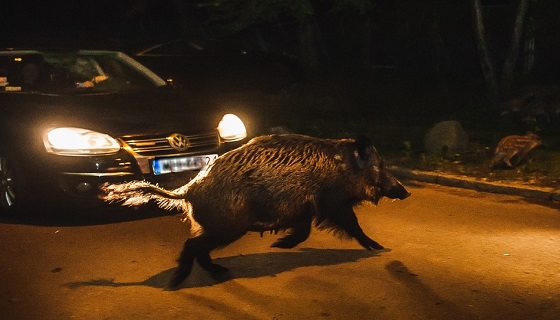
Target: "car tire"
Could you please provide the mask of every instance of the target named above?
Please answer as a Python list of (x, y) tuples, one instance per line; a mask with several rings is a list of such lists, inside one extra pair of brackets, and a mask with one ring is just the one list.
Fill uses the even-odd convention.
[(9, 215), (21, 214), (27, 205), (27, 196), (24, 177), (21, 173), (21, 170), (18, 166), (16, 161), (5, 153), (0, 150), (0, 214)]

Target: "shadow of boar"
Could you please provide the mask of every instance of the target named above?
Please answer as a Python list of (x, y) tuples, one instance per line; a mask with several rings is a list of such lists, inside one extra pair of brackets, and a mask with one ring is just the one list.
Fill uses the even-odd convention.
[(169, 191), (145, 181), (134, 181), (122, 184), (107, 184), (101, 187), (101, 198), (108, 202), (119, 202), (123, 205), (138, 206), (153, 200), (162, 208), (170, 210), (181, 210), (189, 226), (190, 232), (178, 259), (178, 266), (169, 284), (170, 288), (175, 288), (189, 275), (195, 259), (204, 270), (216, 276), (225, 274), (228, 269), (212, 262), (210, 255), (211, 250), (231, 244), (249, 231), (260, 232), (286, 230), (286, 235), (278, 239), (272, 246), (282, 248), (292, 248), (308, 238), (313, 221), (318, 229), (330, 229), (339, 235), (354, 238), (365, 248), (380, 250), (384, 247), (363, 233), (353, 209), (364, 200), (377, 204), (380, 198), (404, 199), (411, 195), (396, 178), (388, 172), (374, 147), (366, 137), (354, 139), (321, 139), (295, 134), (259, 136), (246, 144), (221, 156), (187, 184), (173, 191)]

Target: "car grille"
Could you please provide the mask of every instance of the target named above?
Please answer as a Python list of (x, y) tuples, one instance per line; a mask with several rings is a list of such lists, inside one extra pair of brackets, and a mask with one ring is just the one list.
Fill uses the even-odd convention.
[(217, 132), (202, 134), (194, 135), (185, 135), (189, 141), (189, 148), (183, 151), (178, 151), (171, 146), (167, 138), (169, 135), (130, 136), (121, 137), (121, 140), (135, 153), (142, 156), (152, 157), (157, 156), (165, 156), (179, 154), (202, 152), (202, 151), (211, 150), (219, 146), (220, 142)]

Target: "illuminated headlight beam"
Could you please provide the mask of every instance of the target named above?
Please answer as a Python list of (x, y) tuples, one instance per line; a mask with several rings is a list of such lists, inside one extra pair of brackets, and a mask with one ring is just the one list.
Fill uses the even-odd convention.
[(68, 127), (62, 127), (49, 130), (43, 137), (44, 144), (47, 151), (55, 154), (72, 156), (89, 155), (109, 154), (117, 152), (120, 148), (120, 144), (113, 138), (106, 134), (80, 128)]
[(242, 120), (237, 116), (233, 114), (225, 114), (222, 118), (218, 126), (218, 130), (221, 138), (226, 142), (237, 141), (241, 140), (247, 137), (247, 133), (246, 128)]

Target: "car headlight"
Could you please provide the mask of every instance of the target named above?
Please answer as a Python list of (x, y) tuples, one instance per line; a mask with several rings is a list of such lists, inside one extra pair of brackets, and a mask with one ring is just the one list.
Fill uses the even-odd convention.
[(46, 133), (43, 139), (45, 147), (48, 152), (61, 155), (77, 156), (82, 155), (94, 155), (115, 153), (120, 149), (120, 145), (117, 140), (106, 134), (101, 133), (85, 129), (68, 127), (64, 127), (62, 128), (56, 128), (51, 130)]
[(247, 137), (247, 133), (246, 128), (243, 122), (240, 118), (233, 114), (225, 114), (222, 118), (218, 126), (218, 130), (221, 138), (228, 142), (241, 140)]

